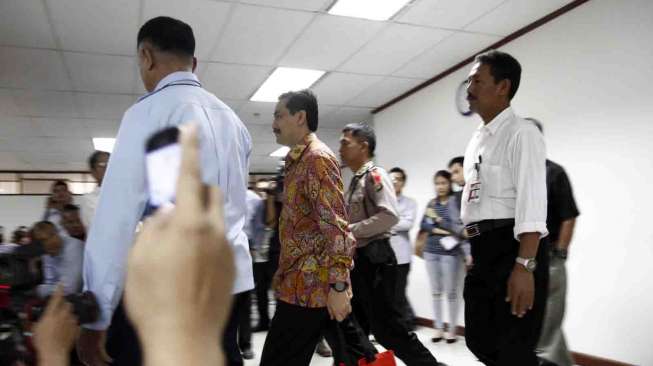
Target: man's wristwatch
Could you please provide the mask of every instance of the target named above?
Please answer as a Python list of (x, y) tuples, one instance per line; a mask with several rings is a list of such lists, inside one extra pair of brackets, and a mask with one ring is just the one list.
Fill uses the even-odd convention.
[(527, 258), (517, 257), (515, 261), (519, 264), (525, 267), (525, 269), (529, 272), (534, 272), (537, 267), (537, 263), (535, 259), (536, 258)]
[(346, 282), (338, 282), (330, 284), (330, 287), (335, 291), (341, 293), (345, 291), (349, 288), (349, 284)]

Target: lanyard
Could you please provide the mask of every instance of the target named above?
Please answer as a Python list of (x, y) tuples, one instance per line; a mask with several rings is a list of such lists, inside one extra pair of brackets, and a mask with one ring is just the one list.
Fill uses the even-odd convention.
[(174, 86), (185, 86), (202, 87), (201, 83), (195, 80), (191, 79), (183, 79), (178, 81), (177, 81), (167, 84), (159, 89), (145, 95), (140, 98), (139, 98), (138, 102), (140, 102), (152, 96), (169, 87)]

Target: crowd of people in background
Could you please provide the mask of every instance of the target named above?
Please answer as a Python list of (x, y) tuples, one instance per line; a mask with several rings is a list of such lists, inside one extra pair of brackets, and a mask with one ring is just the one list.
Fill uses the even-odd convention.
[[(318, 138), (318, 101), (310, 90), (292, 91), (279, 96), (271, 126), (278, 143), (291, 148), (280, 176), (247, 182), (247, 158), (252, 145), (247, 130), (230, 108), (206, 91), (192, 73), (196, 66), (193, 32), (186, 23), (160, 16), (147, 22), (138, 34), (139, 68), (148, 92), (125, 118), (113, 156), (97, 151), (89, 159), (89, 168), (99, 185), (92, 193), (74, 198), (63, 180), (54, 183), (40, 222), (14, 230), (9, 243), (0, 245), (0, 253), (10, 253), (20, 246), (38, 243), (45, 250), (40, 259), (43, 282), (38, 288), (39, 297), (53, 297), (37, 336), (40, 352), (54, 352), (43, 333), (56, 334), (48, 322), (71, 322), (60, 296), (90, 289), (100, 297), (100, 320), (83, 328), (76, 344), (82, 364), (104, 365), (113, 357), (118, 364), (150, 364), (219, 364), (219, 338), (228, 365), (243, 365), (242, 359), (253, 359), (252, 332), (268, 331), (260, 365), (308, 365), (317, 346), (327, 356), (329, 344), (336, 364), (356, 364), (359, 359), (381, 357), (370, 337), (408, 365), (442, 365), (414, 333), (416, 317), (406, 294), (409, 275), (415, 254), (424, 260), (434, 312), (432, 342), (456, 343), (459, 330), (460, 274), (467, 269), (464, 288), (466, 343), (479, 360), (489, 365), (535, 365), (537, 348), (543, 364), (571, 365), (560, 327), (564, 310), (564, 265), (577, 211), (567, 176), (559, 165), (547, 161), (545, 183), (544, 148), (541, 123), (519, 119), (509, 105), (519, 85), (520, 65), (509, 55), (495, 51), (477, 57), (469, 79), (469, 101), (485, 123), (476, 133), (464, 156), (452, 158), (447, 169), (433, 168), (432, 195), (419, 219), (416, 200), (403, 194), (410, 174), (398, 166), (387, 171), (373, 162), (377, 145), (374, 129), (365, 123), (349, 123), (342, 131), (338, 156)], [(200, 147), (186, 140), (182, 169), (190, 169), (179, 179), (177, 208), (157, 213), (137, 239), (128, 264), (127, 259), (137, 223), (142, 220), (147, 198), (142, 169), (144, 139), (160, 125), (145, 126), (152, 109), (163, 120), (174, 114), (176, 126), (196, 119), (195, 134), (210, 140)], [(184, 323), (194, 340), (203, 335), (213, 344), (161, 337), (157, 332)], [(166, 304), (172, 297), (189, 311), (174, 314)], [(224, 191), (224, 210), (218, 191), (201, 188), (200, 178)], [(182, 255), (174, 240), (187, 244), (196, 255)], [(345, 189), (341, 169), (349, 169), (354, 177)], [(210, 134), (220, 121), (224, 137)], [(76, 336), (66, 334), (63, 346), (70, 347)], [(549, 285), (549, 308), (540, 338)], [(220, 245), (197, 246), (212, 240)], [(153, 314), (172, 319), (155, 321)], [(252, 325), (254, 304), (257, 323)], [(162, 254), (152, 257), (153, 247)], [(275, 300), (272, 312), (270, 290)]]

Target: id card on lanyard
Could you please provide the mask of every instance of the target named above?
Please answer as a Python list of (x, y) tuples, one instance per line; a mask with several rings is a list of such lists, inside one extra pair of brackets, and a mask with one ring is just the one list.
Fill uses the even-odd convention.
[(481, 197), (482, 183), (480, 179), (480, 172), (482, 160), (482, 156), (480, 154), (478, 157), (478, 161), (474, 163), (474, 169), (473, 174), (470, 180), (469, 193), (467, 199), (466, 197), (468, 203), (480, 203)]

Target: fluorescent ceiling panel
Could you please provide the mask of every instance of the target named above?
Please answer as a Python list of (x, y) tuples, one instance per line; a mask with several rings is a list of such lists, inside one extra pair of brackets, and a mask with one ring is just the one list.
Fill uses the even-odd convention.
[(344, 16), (381, 21), (390, 19), (394, 15), (407, 4), (411, 0), (338, 0), (328, 12), (329, 14)]
[(92, 139), (93, 141), (94, 149), (98, 151), (103, 151), (107, 152), (112, 153), (115, 143), (115, 138), (94, 138)]
[(299, 90), (308, 88), (324, 75), (326, 71), (281, 67), (277, 67), (274, 71), (259, 88), (250, 99), (251, 101), (268, 102), (277, 102), (280, 95), (288, 91)]

